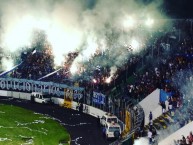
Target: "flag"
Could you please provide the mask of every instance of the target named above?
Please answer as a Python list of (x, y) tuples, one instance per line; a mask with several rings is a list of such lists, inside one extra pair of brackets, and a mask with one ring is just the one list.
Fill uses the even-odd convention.
[(165, 90), (160, 89), (160, 102), (165, 102), (167, 99), (169, 95), (168, 96), (167, 92), (163, 91)]
[(126, 110), (125, 113), (125, 122), (126, 128), (125, 129), (126, 133), (130, 132), (131, 126), (131, 119), (130, 112)]

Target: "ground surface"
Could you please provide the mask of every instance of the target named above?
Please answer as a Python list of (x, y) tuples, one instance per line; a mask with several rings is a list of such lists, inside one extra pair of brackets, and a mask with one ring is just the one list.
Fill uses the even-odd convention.
[(0, 104), (0, 145), (21, 145), (28, 144), (39, 145), (43, 144), (48, 145), (48, 144), (52, 145), (62, 143), (66, 145), (70, 145), (68, 143), (70, 139), (69, 135), (65, 128), (61, 126), (58, 122), (52, 119), (52, 117), (46, 116), (38, 113), (34, 113), (33, 111), (12, 105), (10, 105)]
[(45, 114), (46, 114), (55, 118), (67, 129), (71, 137), (71, 145), (108, 145), (108, 144), (113, 141), (107, 141), (103, 138), (101, 129), (99, 128), (97, 123), (97, 119), (89, 115), (69, 109), (61, 107), (57, 105), (44, 105), (35, 103), (31, 103), (30, 101), (25, 100), (21, 100), (9, 98), (1, 97), (0, 95), (0, 103), (9, 104), (22, 107), (33, 111), (38, 113)]

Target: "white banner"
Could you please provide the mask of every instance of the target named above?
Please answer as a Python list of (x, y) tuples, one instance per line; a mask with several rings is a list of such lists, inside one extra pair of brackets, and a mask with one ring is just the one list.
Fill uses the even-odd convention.
[[(77, 91), (80, 92), (78, 93), (83, 92), (84, 88), (78, 87), (66, 86), (68, 85), (56, 83), (50, 82), (46, 82), (36, 81), (24, 79), (6, 78), (0, 78), (0, 89), (5, 90), (21, 91), (28, 92), (41, 92), (51, 94), (57, 96), (64, 96), (64, 89), (68, 88), (72, 90), (76, 90), (77, 93)], [(81, 94), (79, 94), (81, 96), (82, 98)]]

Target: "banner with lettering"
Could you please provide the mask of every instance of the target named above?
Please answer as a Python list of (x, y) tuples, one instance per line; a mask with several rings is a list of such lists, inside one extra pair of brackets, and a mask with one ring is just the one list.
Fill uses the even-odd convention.
[(65, 88), (67, 89), (64, 89), (64, 107), (71, 108), (72, 108), (73, 94), (73, 89), (69, 88)]
[(73, 92), (73, 101), (79, 102), (82, 98), (83, 100), (83, 91), (81, 90), (76, 90), (76, 88)]
[(105, 95), (101, 93), (95, 92), (93, 90), (93, 98), (92, 99), (93, 103), (100, 104), (105, 104)]
[(79, 87), (69, 86), (65, 84), (61, 84), (57, 83), (49, 82), (36, 81), (24, 79), (8, 78), (0, 78), (0, 89), (5, 90), (21, 91), (26, 92), (38, 92), (47, 93), (54, 96), (61, 97), (63, 98), (64, 94), (65, 96), (64, 90), (66, 89), (70, 89), (74, 91), (77, 90), (80, 92), (83, 92), (84, 88)]

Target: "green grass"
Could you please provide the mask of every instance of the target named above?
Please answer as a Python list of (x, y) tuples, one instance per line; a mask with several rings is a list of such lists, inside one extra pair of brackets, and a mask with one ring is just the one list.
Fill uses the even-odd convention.
[(66, 143), (63, 144), (65, 145), (69, 145), (70, 138), (69, 134), (66, 129), (62, 126), (56, 121), (55, 121), (49, 117), (39, 114), (33, 112), (22, 108), (10, 105), (6, 105), (0, 104), (0, 145), (23, 145), (28, 143), (29, 141), (33, 145), (58, 145), (61, 141)]

